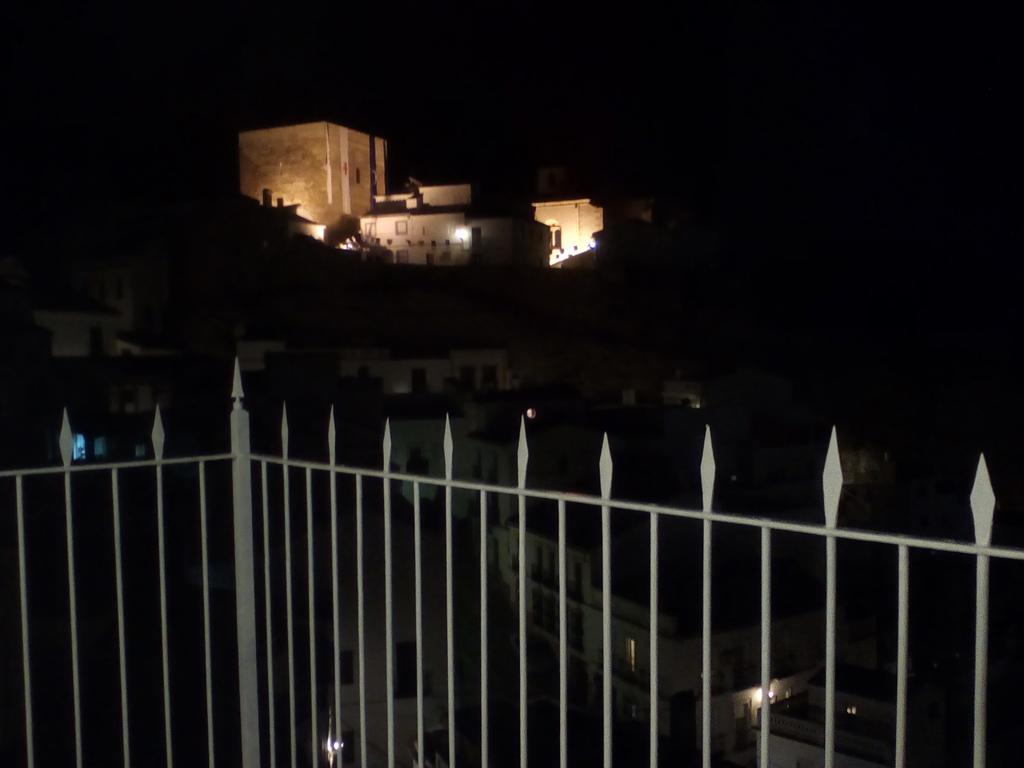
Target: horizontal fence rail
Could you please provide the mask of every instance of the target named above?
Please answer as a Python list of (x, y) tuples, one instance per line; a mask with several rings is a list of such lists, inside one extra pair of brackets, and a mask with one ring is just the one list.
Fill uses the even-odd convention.
[[(516, 500), (517, 555), (514, 664), (518, 685), (518, 757), (521, 768), (528, 768), (530, 706), (527, 610), (527, 500), (550, 501), (557, 515), (557, 627), (549, 631), (557, 648), (557, 762), (564, 768), (575, 761), (570, 746), (567, 505), (600, 510), (600, 673), (600, 749), (603, 768), (614, 765), (612, 512), (642, 512), (649, 524), (648, 654), (647, 678), (649, 766), (659, 766), (659, 704), (668, 694), (659, 675), (659, 595), (673, 585), (659, 582), (658, 561), (677, 553), (660, 552), (659, 523), (672, 518), (701, 522), (700, 675), (697, 716), (701, 765), (710, 768), (713, 752), (712, 543), (717, 528), (732, 526), (759, 530), (760, 709), (756, 750), (760, 766), (772, 764), (772, 551), (776, 533), (821, 538), (824, 546), (824, 765), (836, 766), (837, 541), (864, 542), (894, 547), (897, 556), (894, 766), (906, 766), (909, 653), (909, 568), (911, 550), (969, 555), (976, 563), (972, 766), (984, 768), (986, 756), (990, 560), (1024, 561), (1024, 549), (991, 545), (995, 498), (984, 457), (980, 457), (970, 498), (976, 541), (966, 542), (845, 528), (837, 523), (843, 481), (836, 430), (832, 430), (822, 477), (822, 524), (713, 512), (715, 459), (710, 430), (706, 429), (700, 465), (702, 508), (690, 509), (613, 498), (614, 463), (606, 434), (596, 469), (600, 496), (527, 488), (529, 455), (525, 419), (520, 422), (514, 487), (453, 478), (452, 424), (446, 418), (443, 431), (444, 474), (437, 477), (393, 471), (391, 423), (384, 424), (381, 469), (338, 464), (333, 408), (327, 426), (328, 462), (291, 458), (287, 410), (281, 411), (281, 455), (252, 454), (239, 370), (236, 363), (231, 420), (231, 453), (165, 459), (163, 422), (157, 408), (152, 432), (153, 459), (99, 464), (73, 464), (71, 424), (65, 412), (59, 438), (62, 467), (0, 471), (0, 480), (12, 479), (15, 503), (25, 765), (36, 768), (42, 736), (33, 672), (47, 663), (34, 648), (30, 539), (33, 505), (25, 480), (52, 478), (63, 482), (68, 654), (70, 658), (71, 728), (66, 736), (78, 767), (92, 763), (98, 737), (89, 731), (93, 713), (81, 703), (98, 695), (83, 688), (80, 601), (80, 569), (100, 566), (83, 558), (78, 528), (86, 513), (73, 504), (73, 484), (86, 474), (108, 475), (116, 646), (118, 760), (125, 766), (154, 763), (153, 750), (133, 730), (140, 693), (128, 651), (136, 641), (138, 606), (128, 601), (123, 480), (128, 473), (151, 473), (155, 487), (151, 510), (154, 522), (158, 604), (159, 706), (157, 730), (161, 764), (214, 764), (217, 745), (245, 768), (336, 765), (388, 766), (433, 763), (438, 752), (450, 768), (462, 761), (456, 715), (456, 640), (454, 491), (468, 492), (478, 505), (479, 609), (479, 753), (470, 761), (486, 767), (491, 759), (491, 727), (488, 566), (489, 503), (504, 496)], [(196, 542), (199, 548), (202, 651), (201, 698), (181, 702), (181, 671), (172, 652), (175, 612), (168, 599), (169, 559), (167, 528), (181, 522), (165, 508), (166, 470), (195, 470)], [(395, 553), (393, 482), (412, 488), (415, 666), (413, 745), (398, 742), (395, 685), (404, 667), (395, 656)], [(211, 596), (213, 556), (233, 559), (236, 689), (218, 688), (216, 636), (220, 631)], [(443, 599), (444, 686), (434, 681), (429, 695), (442, 713), (426, 723), (425, 622), (441, 627), (442, 617), (425, 615), (424, 593), (436, 578)], [(425, 490), (441, 489), (438, 524), (443, 558), (428, 577), (423, 535)], [(379, 484), (383, 551), (379, 562), (368, 553), (366, 484)], [(208, 475), (211, 466), (230, 461), (231, 495), (226, 504), (211, 502)], [(203, 710), (202, 740), (183, 738), (177, 718), (189, 706)], [(378, 670), (369, 668), (367, 650), (383, 638), (383, 690), (373, 690)], [(367, 568), (383, 574), (382, 604), (369, 602)], [(351, 565), (356, 582), (351, 605), (345, 596), (339, 573)], [(211, 540), (214, 528), (229, 530), (230, 551)], [(234, 709), (239, 732), (223, 733), (231, 719), (218, 716), (224, 708)], [(343, 682), (344, 633), (354, 646)], [(293, 518), (292, 474), (298, 472), (294, 489), (304, 501)], [(330, 544), (318, 545), (318, 530), (329, 530)], [(437, 726), (442, 739), (430, 739), (426, 726)], [(353, 696), (342, 697), (343, 685), (355, 686)], [(253, 489), (261, 509), (254, 516)], [(327, 485), (329, 502), (317, 491)]]

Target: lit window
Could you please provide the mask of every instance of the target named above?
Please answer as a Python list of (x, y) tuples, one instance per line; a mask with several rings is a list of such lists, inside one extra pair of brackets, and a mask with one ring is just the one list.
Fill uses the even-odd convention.
[(626, 644), (627, 664), (629, 671), (635, 673), (637, 670), (637, 640), (631, 637), (627, 637)]
[(134, 453), (136, 458), (145, 458), (146, 454), (146, 447), (144, 443), (136, 443)]
[(86, 460), (86, 440), (84, 434), (76, 433), (73, 437), (73, 452), (72, 459), (76, 461)]
[(531, 407), (526, 410), (526, 417), (531, 420), (536, 418), (537, 412), (535, 408)]
[(97, 437), (94, 441), (94, 456), (97, 458), (104, 458), (107, 454), (107, 441), (105, 437)]
[(395, 234), (407, 234), (408, 230), (408, 222), (404, 221), (396, 221), (395, 226)]
[(854, 705), (850, 705), (846, 707), (846, 713), (852, 715), (856, 715), (857, 713), (857, 707)]

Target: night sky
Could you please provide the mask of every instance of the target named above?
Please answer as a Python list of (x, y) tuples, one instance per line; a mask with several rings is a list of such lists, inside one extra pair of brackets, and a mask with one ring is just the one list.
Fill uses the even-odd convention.
[(236, 191), (235, 132), (241, 128), (327, 118), (389, 137), (392, 184), (410, 173), (432, 181), (472, 179), (494, 194), (526, 194), (536, 163), (569, 161), (609, 190), (685, 195), (727, 242), (782, 245), (825, 241), (910, 242), (928, 246), (970, 241), (991, 254), (1021, 243), (1021, 127), (1013, 19), (973, 4), (948, 12), (932, 5), (867, 8), (862, 3), (804, 2), (779, 9), (751, 0), (725, 3), (677, 4), (679, 8), (498, 2), (450, 5), (334, 4), (332, 12), (281, 4), (271, 9), (240, 4), (194, 9), (124, 5), (104, 10), (42, 6), (3, 10), (7, 150), (3, 185), (8, 232), (27, 256), (44, 220), (47, 233), (65, 233), (98, 208), (216, 197)]

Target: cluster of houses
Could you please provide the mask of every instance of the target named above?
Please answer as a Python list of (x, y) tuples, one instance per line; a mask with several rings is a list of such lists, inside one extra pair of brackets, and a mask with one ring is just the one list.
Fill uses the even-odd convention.
[(239, 134), (240, 193), (263, 203), (293, 209), (297, 217), (313, 228), (313, 236), (348, 250), (358, 250), (365, 258), (397, 264), (452, 266), (471, 264), (512, 264), (560, 267), (574, 259), (574, 265), (591, 262), (597, 235), (604, 227), (604, 209), (587, 198), (566, 197), (565, 173), (559, 168), (543, 168), (538, 173), (538, 196), (528, 212), (506, 206), (495, 208), (475, 198), (471, 183), (426, 184), (411, 177), (400, 191), (387, 189), (387, 141), (334, 123), (321, 122), (248, 131)]

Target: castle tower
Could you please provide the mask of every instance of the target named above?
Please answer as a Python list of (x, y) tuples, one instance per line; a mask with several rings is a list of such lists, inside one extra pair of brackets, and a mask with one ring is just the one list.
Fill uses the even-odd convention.
[(299, 215), (326, 226), (328, 239), (343, 237), (358, 230), (359, 217), (371, 210), (373, 195), (387, 194), (386, 183), (387, 142), (383, 139), (330, 122), (316, 122), (240, 132), (239, 137), (239, 189), (242, 194), (258, 200), (273, 199), (286, 206), (297, 205)]

